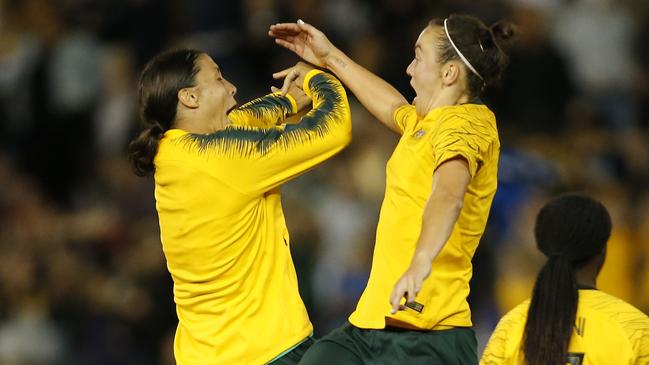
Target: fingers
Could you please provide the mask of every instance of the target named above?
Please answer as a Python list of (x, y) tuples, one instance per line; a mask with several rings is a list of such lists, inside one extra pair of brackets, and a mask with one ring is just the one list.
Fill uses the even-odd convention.
[(412, 277), (408, 277), (407, 284), (407, 302), (412, 304), (415, 300), (416, 295), (414, 279)]
[(287, 94), (290, 87), (293, 82), (297, 77), (296, 75), (299, 75), (298, 71), (292, 70), (284, 80), (283, 86), (282, 87), (281, 92), (282, 96)]
[(294, 35), (300, 33), (302, 30), (298, 24), (296, 23), (277, 23), (279, 24), (274, 24), (270, 26), (270, 31), (280, 34), (292, 34)]
[(417, 281), (412, 275), (406, 275), (397, 282), (391, 295), (390, 302), (392, 307), (391, 314), (395, 314), (399, 310), (404, 310), (406, 307), (400, 304), (401, 299), (405, 297), (407, 303), (414, 303), (416, 299), (416, 296), (419, 292), (421, 288), (422, 283)]
[(396, 284), (392, 293), (390, 302), (392, 307), (391, 310), (391, 314), (395, 314), (399, 310), (405, 309), (405, 307), (400, 304), (402, 298), (406, 295), (407, 291), (407, 287), (406, 283), (408, 278), (402, 277)]
[(301, 32), (301, 31), (296, 32), (292, 31), (288, 31), (280, 29), (276, 29), (271, 27), (268, 32), (268, 35), (275, 38), (294, 37), (298, 36)]
[(300, 71), (294, 68), (296, 67), (293, 67), (286, 69), (273, 74), (273, 79), (279, 79), (284, 78), (283, 85), (281, 90), (271, 85), (271, 92), (281, 92), (282, 95), (286, 95), (292, 84), (298, 79), (300, 75)]
[(297, 23), (282, 23), (274, 24), (270, 26), (268, 34), (273, 37), (296, 36), (301, 33), (304, 32), (311, 36), (316, 34), (320, 31), (311, 25), (305, 22), (300, 19), (298, 19)]
[(296, 23), (281, 23), (277, 24), (274, 24), (269, 27), (268, 35), (272, 37), (279, 38), (294, 37), (300, 34), (302, 31)]
[(293, 70), (293, 67), (289, 67), (289, 68), (273, 73), (272, 77), (275, 79), (279, 79), (286, 78), (289, 73)]
[(273, 93), (277, 93), (281, 91), (281, 89), (276, 88), (278, 87), (272, 86), (271, 87), (271, 92)]
[(298, 19), (297, 24), (298, 28), (302, 31), (307, 33), (311, 36), (315, 35), (318, 30), (310, 24), (306, 23), (300, 19)]
[(397, 311), (401, 309), (400, 300), (403, 296), (404, 294), (404, 290), (400, 288), (399, 282), (395, 288), (392, 293), (390, 302), (392, 307), (391, 310), (391, 314), (393, 314), (397, 313)]

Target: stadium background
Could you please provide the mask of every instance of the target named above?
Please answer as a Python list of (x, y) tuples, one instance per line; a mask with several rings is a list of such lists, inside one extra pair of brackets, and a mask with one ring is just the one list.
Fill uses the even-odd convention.
[[(497, 113), (502, 146), (499, 185), (486, 233), (476, 255), (471, 298), (474, 322), (481, 347), (501, 314), (528, 296), (537, 270), (543, 260), (534, 247), (531, 226), (541, 203), (558, 192), (582, 190), (602, 200), (611, 212), (615, 226), (599, 287), (649, 312), (649, 45), (649, 3), (642, 0), (523, 0), (507, 1), (327, 0), (232, 0), (0, 0), (0, 364), (173, 364), (171, 346), (176, 321), (170, 282), (162, 255), (150, 179), (139, 179), (132, 174), (123, 152), (136, 127), (135, 80), (144, 62), (159, 50), (184, 44), (208, 51), (238, 90), (239, 103), (268, 92), (272, 73), (293, 64), (297, 59), (266, 36), (269, 24), (301, 18), (319, 27), (355, 60), (387, 79), (410, 99), (414, 96), (404, 71), (413, 56), (413, 43), (429, 19), (453, 12), (468, 12), (490, 23), (506, 17), (519, 25), (521, 35), (512, 53), (512, 63), (501, 86), (490, 91), (486, 101)], [(352, 145), (339, 156), (283, 188), (285, 207), (302, 293), (319, 337), (340, 324), (353, 309), (368, 276), (375, 227), (384, 187), (384, 166), (398, 138), (380, 125), (352, 98), (354, 137)]]

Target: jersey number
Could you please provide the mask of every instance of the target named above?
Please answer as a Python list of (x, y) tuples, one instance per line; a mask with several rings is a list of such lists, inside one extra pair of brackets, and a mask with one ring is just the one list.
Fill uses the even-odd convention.
[(567, 359), (567, 363), (565, 364), (572, 365), (583, 365), (584, 353), (568, 353)]

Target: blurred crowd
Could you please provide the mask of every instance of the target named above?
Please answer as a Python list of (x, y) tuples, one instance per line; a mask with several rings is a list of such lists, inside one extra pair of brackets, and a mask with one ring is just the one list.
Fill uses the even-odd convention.
[[(649, 40), (649, 3), (642, 0), (424, 0), (0, 0), (0, 364), (173, 364), (172, 341), (176, 323), (171, 281), (160, 246), (152, 179), (137, 178), (129, 167), (124, 150), (137, 129), (136, 79), (147, 59), (165, 48), (186, 46), (205, 50), (218, 62), (225, 77), (237, 86), (239, 103), (269, 92), (273, 73), (298, 61), (266, 36), (269, 24), (302, 19), (320, 28), (355, 60), (388, 81), (411, 100), (413, 96), (405, 70), (413, 56), (414, 41), (430, 19), (454, 12), (474, 14), (489, 23), (506, 18), (518, 24), (520, 37), (511, 51), (511, 64), (500, 86), (487, 91), (485, 102), (496, 112), (502, 144), (498, 188), (486, 233), (475, 257), (471, 301), (480, 346), (484, 343), (500, 315), (528, 296), (543, 258), (536, 250), (532, 234), (535, 215), (547, 198), (566, 191), (583, 191), (601, 200), (612, 213), (614, 229), (599, 287), (649, 313)], [(352, 97), (353, 143), (341, 155), (284, 187), (283, 196), (301, 291), (319, 337), (342, 323), (353, 309), (369, 275), (374, 235), (384, 189), (385, 165), (398, 137), (384, 128)]]

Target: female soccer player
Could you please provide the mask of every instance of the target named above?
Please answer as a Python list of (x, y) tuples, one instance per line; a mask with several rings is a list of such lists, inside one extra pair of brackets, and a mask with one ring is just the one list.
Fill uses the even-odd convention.
[(268, 33), (277, 42), (309, 62), (332, 70), (379, 121), (402, 136), (387, 166), (386, 191), (378, 223), (372, 267), (368, 284), (348, 324), (324, 337), (303, 358), (303, 364), (423, 363), (430, 364), (478, 364), (476, 342), (467, 301), (472, 270), (471, 260), (484, 230), (497, 183), (497, 166), (500, 147), (494, 114), (478, 99), (485, 86), (497, 80), (505, 68), (507, 58), (502, 46), (513, 34), (513, 28), (503, 22), (487, 28), (477, 17), (453, 15), (445, 19), (433, 19), (421, 33), (414, 47), (415, 57), (406, 70), (416, 94), (413, 105), (408, 104), (402, 95), (386, 82), (357, 64), (330, 43), (324, 34), (312, 26), (303, 22), (272, 25)]
[(350, 142), (351, 126), (349, 105), (342, 85), (331, 75), (299, 65), (292, 69), (289, 81), (303, 81), (303, 89), (312, 99), (312, 108), (297, 124), (280, 125), (286, 117), (298, 111), (292, 95), (270, 94), (234, 109), (236, 88), (223, 77), (219, 68), (207, 54), (193, 50), (181, 50), (162, 54), (151, 60), (142, 73), (139, 83), (141, 115), (144, 125), (142, 132), (130, 145), (130, 158), (139, 176), (154, 173), (156, 206), (158, 212), (162, 244), (168, 268), (174, 282), (174, 295), (179, 321), (173, 345), (177, 364), (261, 364), (273, 361), (277, 364), (296, 364), (309, 343), (312, 327), (299, 294), (294, 266), (291, 259), (289, 236), (282, 211), (279, 186), (339, 152)]
[(527, 365), (649, 364), (649, 318), (630, 304), (596, 289), (596, 279), (605, 261), (606, 245), (611, 233), (611, 220), (605, 207), (600, 203), (588, 197), (576, 195), (565, 195), (551, 201), (542, 208), (536, 219), (535, 232), (537, 247), (548, 259), (537, 277), (531, 300), (525, 301), (504, 316), (493, 333), (481, 360), (484, 365), (516, 364)]

